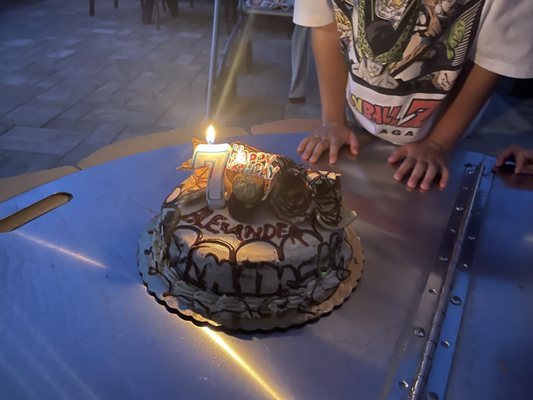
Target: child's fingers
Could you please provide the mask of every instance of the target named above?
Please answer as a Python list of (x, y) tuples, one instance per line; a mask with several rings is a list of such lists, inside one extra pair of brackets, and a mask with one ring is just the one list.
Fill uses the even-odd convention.
[(413, 167), (416, 161), (412, 159), (408, 158), (406, 158), (401, 164), (399, 168), (396, 171), (394, 175), (394, 179), (398, 181), (402, 180), (406, 173), (408, 173)]
[(444, 189), (447, 185), (449, 178), (449, 171), (446, 165), (444, 164), (443, 163), (440, 167), (441, 169), (440, 174), (441, 172), (441, 179), (439, 183), (439, 187), (442, 189)]
[(387, 161), (390, 163), (395, 163), (406, 157), (407, 153), (407, 151), (404, 147), (400, 147), (392, 153), (389, 157)]
[(348, 140), (350, 148), (350, 152), (355, 156), (359, 155), (358, 154), (359, 143), (358, 142), (357, 136), (352, 132), (350, 135)]
[(498, 167), (502, 166), (508, 158), (514, 154), (516, 150), (516, 146), (511, 146), (502, 151), (499, 155), (496, 160), (495, 166)]
[(407, 183), (407, 186), (412, 189), (415, 189), (418, 185), (418, 183), (427, 170), (427, 163), (422, 161), (418, 161), (415, 165)]
[(329, 162), (330, 164), (334, 164), (338, 161), (337, 160), (339, 149), (340, 148), (338, 144), (332, 142), (331, 144), (330, 142), (329, 157)]
[(526, 158), (524, 154), (520, 152), (517, 152), (515, 155), (515, 166), (514, 173), (516, 174), (521, 174), (526, 164)]
[(428, 165), (424, 178), (419, 187), (423, 190), (429, 190), (432, 183), (434, 179), (438, 172), (438, 168), (436, 164), (432, 163)]
[(306, 137), (300, 142), (297, 148), (297, 152), (301, 153), (302, 152), (303, 152), (307, 145), (310, 139), (310, 137)]
[(301, 155), (301, 157), (302, 159), (307, 161), (312, 154), (316, 145), (316, 140), (313, 138), (309, 138)]
[(533, 164), (527, 164), (523, 169), (522, 173), (524, 174), (528, 174), (533, 175)]
[(323, 141), (319, 141), (316, 145), (310, 158), (309, 157), (309, 162), (313, 163), (317, 162), (323, 152), (327, 147), (325, 143)]

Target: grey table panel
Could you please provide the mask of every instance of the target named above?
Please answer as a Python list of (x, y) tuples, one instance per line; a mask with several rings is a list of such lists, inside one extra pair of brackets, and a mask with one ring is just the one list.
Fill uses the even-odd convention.
[[(360, 214), (356, 224), (364, 248), (366, 263), (361, 283), (349, 300), (331, 314), (314, 323), (286, 331), (266, 333), (214, 333), (170, 313), (147, 294), (136, 269), (137, 238), (171, 189), (188, 175), (175, 170), (176, 165), (191, 155), (191, 145), (185, 145), (148, 152), (92, 168), (48, 184), (0, 204), (0, 218), (54, 192), (70, 192), (74, 197), (69, 203), (10, 233), (0, 235), (0, 389), (13, 398), (142, 398), (146, 397), (223, 398), (365, 399), (404, 396), (396, 381), (397, 371), (407, 358), (416, 363), (419, 353), (406, 345), (412, 335), (413, 322), (456, 196), (464, 163), (481, 163), (482, 155), (458, 152), (455, 156), (449, 188), (442, 192), (436, 190), (425, 194), (410, 192), (392, 179), (392, 168), (385, 163), (392, 147), (376, 141), (365, 148), (355, 162), (342, 157), (335, 169), (342, 173), (346, 204)], [(302, 135), (275, 135), (239, 138), (265, 150), (284, 154), (297, 159), (295, 148)]]

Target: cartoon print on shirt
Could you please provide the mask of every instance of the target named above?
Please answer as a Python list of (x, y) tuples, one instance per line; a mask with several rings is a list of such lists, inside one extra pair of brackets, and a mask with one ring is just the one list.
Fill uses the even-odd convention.
[[(356, 82), (382, 93), (394, 94), (411, 93), (417, 90), (427, 93), (442, 93), (450, 90), (464, 63), (479, 21), (483, 0), (334, 0), (334, 10), (343, 50), (351, 65), (350, 72)], [(441, 77), (441, 83), (433, 77)], [(446, 71), (443, 75), (438, 71)], [(354, 6), (357, 11), (353, 14)]]
[(484, 0), (332, 0), (334, 14), (341, 42), (341, 48), (348, 64), (349, 77), (347, 87), (347, 99), (356, 119), (365, 129), (394, 143), (404, 143), (419, 140), (426, 135), (431, 125), (438, 116), (440, 107), (451, 91), (464, 65), (478, 28)]

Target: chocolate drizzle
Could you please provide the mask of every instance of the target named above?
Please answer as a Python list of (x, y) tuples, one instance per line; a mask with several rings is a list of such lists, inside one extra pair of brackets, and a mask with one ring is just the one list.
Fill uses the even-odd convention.
[[(195, 310), (207, 316), (223, 312), (253, 318), (283, 313), (288, 309), (305, 311), (309, 306), (323, 302), (335, 291), (341, 281), (349, 276), (347, 257), (352, 257), (351, 247), (345, 236), (344, 226), (340, 227), (343, 215), (340, 181), (337, 174), (309, 170), (283, 157), (270, 158), (268, 153), (255, 152), (245, 148), (247, 156), (258, 158), (254, 165), (266, 167), (248, 172), (272, 177), (271, 181), (264, 180), (269, 189), (253, 211), (236, 221), (233, 212), (213, 210), (203, 204), (204, 175), (196, 174), (178, 187), (165, 201), (158, 226), (153, 238), (151, 273), (155, 271), (169, 283), (169, 294), (178, 297)], [(259, 196), (245, 185), (249, 180), (243, 179), (243, 188), (237, 188), (240, 201), (258, 200)], [(229, 174), (243, 173), (230, 168)], [(271, 221), (275, 210), (278, 217)], [(233, 196), (230, 186), (227, 193)]]
[[(205, 288), (219, 295), (243, 295), (261, 297), (285, 294), (286, 290), (283, 283), (283, 277), (289, 277), (287, 285), (293, 288), (298, 288), (301, 282), (323, 277), (318, 269), (307, 268), (311, 265), (318, 265), (320, 257), (327, 259), (327, 269), (344, 269), (344, 260), (339, 257), (343, 241), (342, 232), (331, 232), (329, 242), (323, 242), (323, 238), (314, 222), (309, 230), (294, 225), (290, 226), (284, 223), (268, 224), (258, 227), (239, 224), (231, 228), (226, 217), (206, 207), (197, 211), (182, 216), (180, 225), (176, 226), (173, 235), (174, 245), (178, 250), (177, 265), (184, 265), (183, 269), (172, 267), (180, 279), (198, 288)], [(306, 239), (306, 234), (319, 242), (319, 250), (317, 254), (308, 259), (302, 261), (297, 265), (276, 263), (267, 261), (255, 262), (246, 260), (238, 261), (239, 251), (245, 246), (255, 243), (259, 243), (269, 246), (276, 251), (277, 259), (282, 263), (285, 259), (284, 250), (288, 240), (292, 246), (300, 244), (306, 248), (310, 245)], [(205, 279), (206, 271), (214, 266), (221, 266), (226, 263), (231, 267), (231, 290), (224, 292), (216, 281), (209, 284)], [(260, 271), (274, 271), (278, 281), (277, 290), (265, 292), (263, 286), (264, 275)], [(254, 289), (243, 290), (241, 283), (244, 271), (254, 271)], [(233, 245), (227, 241), (217, 237), (204, 237), (204, 231), (217, 235), (223, 232), (237, 238), (237, 245)], [(182, 241), (180, 231), (189, 230), (194, 236), (193, 240), (187, 247)], [(221, 257), (209, 250), (218, 247), (227, 250), (227, 256)], [(198, 265), (195, 261), (201, 253), (202, 264)]]

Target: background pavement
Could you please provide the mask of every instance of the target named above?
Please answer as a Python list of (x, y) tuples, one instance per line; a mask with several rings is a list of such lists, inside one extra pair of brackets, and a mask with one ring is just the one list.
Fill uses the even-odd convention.
[[(132, 137), (202, 123), (205, 115), (207, 77), (212, 24), (212, 1), (196, 0), (191, 10), (188, 2), (181, 1), (179, 17), (171, 19), (168, 11), (161, 14), (161, 28), (142, 24), (139, 0), (121, 0), (118, 9), (114, 9), (112, 0), (96, 0), (96, 16), (89, 17), (88, 0), (25, 0), (5, 2), (0, 5), (0, 178), (62, 165), (76, 165), (79, 160), (108, 144)], [(249, 73), (238, 75), (237, 96), (229, 99), (218, 114), (217, 123), (249, 129), (251, 125), (286, 118), (320, 118), (320, 104), (315, 79), (310, 80), (306, 104), (301, 105), (287, 104), (290, 73), (290, 38), (292, 24), (289, 18), (260, 16), (256, 21), (253, 32), (253, 66)], [(490, 105), (476, 133), (465, 144), (476, 150), (492, 152), (512, 142), (517, 142), (533, 146), (533, 99), (508, 96), (511, 81), (504, 81)], [(222, 41), (227, 36), (221, 23)]]

